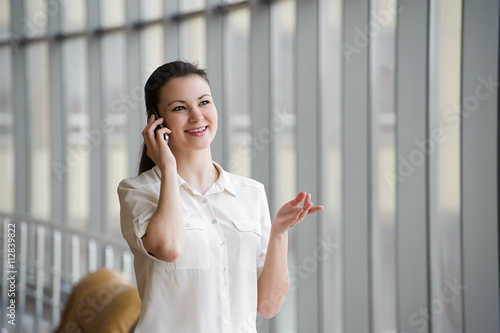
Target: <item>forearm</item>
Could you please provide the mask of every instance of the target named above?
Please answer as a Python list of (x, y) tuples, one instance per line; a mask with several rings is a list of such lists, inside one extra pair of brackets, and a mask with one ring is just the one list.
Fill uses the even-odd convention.
[(172, 167), (162, 172), (161, 185), (159, 199), (157, 208), (150, 221), (143, 239), (143, 244), (147, 250), (159, 259), (170, 262), (175, 261), (182, 252), (185, 244), (185, 232), (181, 210), (177, 176), (177, 170)]
[(287, 260), (288, 242), (288, 232), (278, 232), (271, 227), (270, 237), (264, 266), (258, 282), (258, 312), (267, 319), (277, 314), (288, 291), (289, 287), (289, 277)]

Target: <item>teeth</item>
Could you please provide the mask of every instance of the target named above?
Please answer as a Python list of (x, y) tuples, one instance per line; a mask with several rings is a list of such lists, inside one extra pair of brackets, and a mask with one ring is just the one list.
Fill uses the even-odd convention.
[(188, 131), (186, 132), (190, 133), (195, 133), (203, 131), (207, 128), (205, 127), (199, 129)]

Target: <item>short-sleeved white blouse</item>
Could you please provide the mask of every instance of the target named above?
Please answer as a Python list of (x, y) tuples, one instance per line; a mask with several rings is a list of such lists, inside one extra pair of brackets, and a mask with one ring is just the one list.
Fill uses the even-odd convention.
[(256, 332), (257, 296), (257, 281), (265, 261), (271, 223), (266, 195), (262, 184), (254, 180), (226, 172), (214, 162), (220, 173), (218, 180), (203, 194), (196, 192), (178, 175), (178, 185), (186, 235), (185, 250), (175, 262), (160, 261), (145, 250), (142, 240), (151, 217), (156, 209), (160, 192), (161, 172), (157, 166), (135, 177), (123, 180), (119, 185), (118, 192), (121, 208), (121, 226), (122, 232), (134, 256), (134, 264), (139, 294), (142, 301), (142, 310), (135, 332), (215, 333)]

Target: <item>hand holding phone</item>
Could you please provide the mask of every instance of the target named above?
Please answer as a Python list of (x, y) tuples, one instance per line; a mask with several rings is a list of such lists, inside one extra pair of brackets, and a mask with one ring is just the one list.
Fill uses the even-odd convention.
[[(159, 114), (157, 109), (155, 107), (151, 107), (150, 113), (149, 116), (154, 115), (155, 115), (155, 120), (161, 118)], [(162, 123), (157, 126), (155, 130), (155, 138), (156, 136), (156, 131), (161, 128), (163, 128), (165, 127), (164, 123)], [(164, 136), (164, 138), (168, 145), (169, 139), (169, 138), (168, 134), (165, 133)]]

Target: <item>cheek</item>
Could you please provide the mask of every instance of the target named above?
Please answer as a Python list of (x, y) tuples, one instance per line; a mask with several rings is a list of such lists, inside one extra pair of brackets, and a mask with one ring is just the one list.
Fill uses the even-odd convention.
[(179, 128), (182, 128), (182, 119), (179, 118), (181, 117), (175, 116), (174, 117), (170, 117), (167, 119), (165, 119), (165, 123), (166, 127), (173, 131)]
[(214, 106), (214, 109), (212, 113), (212, 120), (213, 124), (217, 127), (218, 123), (218, 116), (217, 111)]

